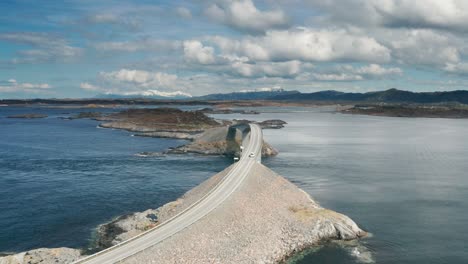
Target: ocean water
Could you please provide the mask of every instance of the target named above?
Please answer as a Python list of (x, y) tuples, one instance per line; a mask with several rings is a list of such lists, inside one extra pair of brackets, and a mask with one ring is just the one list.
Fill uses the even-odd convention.
[(468, 120), (444, 119), (376, 117), (370, 116), (335, 114), (323, 109), (288, 108), (289, 113), (279, 113), (275, 108), (264, 108), (261, 115), (241, 116), (231, 116), (231, 118), (244, 118), (260, 120), (278, 118), (289, 122), (283, 130), (264, 130), (265, 139), (279, 150), (280, 154), (276, 157), (263, 160), (264, 164), (302, 188), (323, 206), (348, 215), (364, 229), (372, 233), (371, 237), (361, 241), (359, 246), (326, 245), (319, 250), (313, 250), (297, 256), (293, 263), (380, 263), (443, 264), (468, 263), (468, 236), (465, 230), (468, 218)]
[[(293, 263), (438, 263), (468, 263), (468, 236), (465, 231), (468, 213), (468, 120), (380, 117), (334, 114), (327, 108), (308, 108), (293, 107), (280, 110), (274, 108), (261, 108), (262, 113), (258, 115), (213, 115), (217, 118), (236, 118), (261, 120), (277, 118), (287, 121), (286, 127), (280, 130), (264, 130), (265, 139), (280, 151), (279, 156), (262, 160), (264, 164), (302, 188), (323, 206), (350, 216), (364, 229), (372, 233), (371, 237), (361, 240), (358, 245), (326, 244), (319, 249), (310, 250), (296, 256)], [(160, 151), (184, 142), (176, 140), (131, 137), (129, 132), (96, 128), (97, 122), (89, 120), (64, 121), (57, 118), (67, 112), (83, 110), (43, 109), (0, 109), (0, 251), (17, 251), (31, 248), (59, 246), (86, 247), (96, 226), (122, 214), (154, 208), (176, 198), (189, 189), (228, 165), (230, 161), (221, 157), (177, 156), (143, 158), (132, 155), (142, 151)], [(35, 112), (46, 111), (51, 117), (37, 120), (5, 119), (9, 112)]]
[[(90, 109), (61, 109), (0, 107), (0, 252), (16, 252), (41, 247), (74, 247), (85, 248), (91, 243), (94, 229), (99, 225), (121, 215), (158, 207), (177, 198), (185, 192), (229, 165), (230, 161), (222, 157), (182, 156), (176, 155), (157, 157), (139, 157), (134, 154), (145, 151), (163, 151), (168, 148), (183, 144), (182, 140), (161, 139), (138, 137), (132, 137), (130, 132), (97, 128), (98, 122), (84, 119), (68, 121), (59, 118)], [(44, 119), (9, 119), (5, 116), (21, 113), (44, 113), (50, 116)], [(112, 109), (101, 109), (98, 111), (112, 111)]]

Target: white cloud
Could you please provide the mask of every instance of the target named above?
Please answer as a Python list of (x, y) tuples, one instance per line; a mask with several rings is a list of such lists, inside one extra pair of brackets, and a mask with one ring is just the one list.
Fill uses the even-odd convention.
[(315, 73), (313, 74), (312, 75), (313, 79), (317, 80), (318, 81), (360, 81), (365, 79), (362, 76), (354, 74), (348, 74), (344, 73), (336, 74), (327, 74), (319, 73)]
[(261, 87), (253, 89), (244, 89), (239, 91), (245, 93), (250, 92), (267, 92), (280, 91), (284, 90), (280, 87), (282, 86), (275, 86), (273, 87)]
[(465, 63), (448, 63), (444, 68), (445, 71), (451, 73), (462, 75), (468, 75), (468, 63), (464, 62)]
[(363, 26), (380, 26), (410, 28), (427, 28), (446, 29), (456, 31), (467, 31), (468, 17), (468, 2), (464, 0), (426, 0), (422, 1), (406, 0), (349, 0), (345, 1), (339, 0), (309, 0), (308, 2), (317, 7), (322, 8), (327, 12), (330, 17), (329, 21), (335, 22), (340, 21), (351, 24)]
[(231, 64), (232, 70), (235, 75), (239, 75), (242, 77), (250, 77), (248, 78), (257, 77), (277, 77), (288, 78), (293, 77), (297, 75), (301, 72), (302, 68), (302, 63), (298, 61), (278, 62), (277, 63), (271, 62), (261, 62), (253, 64), (240, 61)]
[(193, 40), (191, 41), (185, 41), (183, 44), (184, 56), (187, 61), (202, 64), (214, 64), (216, 60), (214, 54), (214, 47), (204, 46), (203, 45), (200, 41)]
[(92, 91), (97, 91), (102, 90), (102, 88), (98, 86), (91, 84), (87, 82), (85, 82), (80, 84), (80, 88), (85, 90)]
[(118, 71), (106, 72), (101, 72), (99, 76), (106, 80), (111, 82), (118, 83), (124, 82), (125, 83), (129, 83), (145, 88), (152, 87), (173, 88), (177, 80), (177, 75), (170, 74), (159, 72), (151, 72), (140, 70), (136, 70), (122, 69)]
[(408, 30), (401, 33), (391, 34), (389, 44), (393, 52), (393, 54), (396, 60), (401, 63), (411, 64), (434, 65), (443, 65), (447, 63), (452, 63), (460, 61), (460, 54), (459, 49), (453, 39), (441, 34), (439, 34), (431, 30)]
[(4, 84), (0, 84), (0, 92), (25, 92), (23, 91), (32, 92), (38, 92), (42, 90), (46, 90), (52, 88), (49, 84), (45, 83), (40, 84), (26, 83), (28, 82), (23, 83), (19, 83), (14, 79), (10, 79)]
[(399, 75), (403, 73), (403, 71), (399, 68), (395, 67), (385, 68), (377, 64), (370, 64), (370, 65), (359, 67), (361, 68), (354, 69), (352, 68), (349, 70), (355, 73), (364, 75), (371, 76), (379, 77), (387, 75)]
[(288, 20), (284, 12), (278, 9), (274, 10), (268, 10), (262, 11), (258, 9), (251, 0), (234, 0), (232, 1), (225, 1), (218, 4), (213, 4), (206, 9), (205, 12), (208, 17), (218, 22), (228, 25), (237, 29), (253, 32), (263, 32), (269, 29), (283, 27), (288, 24)]
[(413, 27), (418, 28), (437, 28), (446, 29), (467, 31), (468, 17), (468, 2), (464, 0), (427, 0), (423, 1), (403, 0), (380, 0), (373, 3), (375, 11), (379, 13), (381, 17), (381, 21), (384, 25), (393, 26)]
[(388, 62), (391, 57), (391, 53), (389, 49), (376, 41), (375, 39), (362, 35), (356, 35), (343, 30), (318, 30), (306, 28), (301, 28), (293, 30), (273, 31), (268, 31), (265, 36), (253, 37), (249, 37), (239, 40), (235, 40), (222, 37), (212, 37), (208, 39), (217, 45), (223, 53), (230, 54), (234, 54), (238, 56), (245, 56), (254, 61), (286, 61), (293, 60), (323, 62), (328, 61), (348, 61)]
[(152, 96), (171, 97), (192, 97), (192, 95), (186, 92), (179, 91), (169, 92), (165, 92), (157, 90), (146, 90), (144, 91), (126, 92), (122, 92), (119, 94), (123, 95), (128, 96)]
[(341, 65), (333, 69), (326, 69), (316, 73), (312, 73), (311, 76), (313, 80), (322, 81), (361, 81), (373, 79), (380, 79), (397, 75), (401, 75), (403, 72), (400, 68), (394, 67), (383, 67), (377, 64), (370, 64), (362, 66), (358, 67), (355, 67), (351, 65)]
[[(189, 92), (185, 91), (189, 83), (185, 80), (180, 80), (176, 75), (160, 72), (155, 72), (140, 70), (121, 69), (117, 71), (105, 72), (100, 73), (94, 83), (84, 82), (80, 84), (80, 88), (84, 90), (98, 92), (106, 94), (115, 94), (129, 96), (151, 96), (174, 97), (192, 97)], [(112, 87), (110, 88), (103, 88), (105, 87)]]

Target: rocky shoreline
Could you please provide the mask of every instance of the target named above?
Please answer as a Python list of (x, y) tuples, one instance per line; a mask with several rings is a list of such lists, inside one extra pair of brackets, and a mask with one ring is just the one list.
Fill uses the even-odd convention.
[[(235, 156), (239, 156), (242, 138), (241, 137), (242, 133), (240, 129), (248, 127), (248, 124), (254, 122), (247, 120), (217, 120), (206, 115), (204, 111), (184, 111), (174, 108), (158, 108), (154, 109), (129, 109), (116, 113), (105, 115), (94, 112), (83, 112), (69, 119), (82, 118), (89, 118), (103, 122), (98, 126), (104, 128), (120, 129), (135, 132), (135, 136), (166, 138), (181, 139), (190, 141), (188, 143), (165, 151), (166, 154), (184, 154), (189, 153), (205, 155), (223, 155), (231, 157)], [(267, 120), (262, 122), (256, 122), (264, 129), (278, 129), (284, 127), (286, 122), (279, 120)], [(279, 152), (265, 141), (261, 152), (263, 156), (274, 156)], [(145, 154), (139, 153), (142, 157)]]
[(417, 117), (426, 118), (452, 118), (456, 119), (461, 118), (468, 118), (468, 107), (465, 105), (426, 105), (404, 104), (360, 104), (348, 109), (346, 109), (340, 112), (347, 114), (356, 114), (376, 116), (399, 117), (404, 117), (413, 118)]
[[(321, 207), (318, 203), (313, 200), (303, 191), (285, 179), (258, 163), (254, 168), (244, 184), (223, 204), (198, 222), (170, 238), (123, 261), (122, 263), (150, 263), (154, 261), (161, 263), (193, 263), (193, 259), (200, 263), (277, 263), (285, 260), (290, 256), (304, 249), (315, 246), (322, 242), (333, 240), (353, 240), (366, 236), (366, 232), (360, 229), (349, 217)], [(157, 209), (132, 214), (124, 219), (114, 221), (99, 228), (104, 229), (118, 227), (123, 233), (106, 238), (115, 244), (146, 230), (148, 224), (152, 226), (163, 222), (188, 206), (202, 196), (226, 175), (229, 167), (188, 192), (180, 198)], [(147, 221), (149, 215), (156, 215), (156, 222)], [(145, 219), (141, 223), (139, 219)]]

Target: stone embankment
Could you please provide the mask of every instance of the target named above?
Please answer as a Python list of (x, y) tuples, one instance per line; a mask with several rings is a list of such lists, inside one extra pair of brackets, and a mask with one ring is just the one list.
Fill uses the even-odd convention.
[(68, 248), (39, 248), (41, 249), (36, 249), (25, 252), (17, 253), (19, 254), (9, 255), (4, 257), (0, 257), (0, 264), (43, 264), (70, 263), (77, 260), (81, 257), (80, 250)]
[[(260, 164), (256, 164), (251, 173), (237, 191), (220, 206), (199, 221), (174, 236), (123, 261), (123, 263), (239, 263), (277, 263), (299, 251), (327, 240), (353, 240), (367, 235), (348, 216), (323, 208), (303, 191), (282, 177)], [(100, 227), (100, 230), (118, 229), (121, 233), (105, 237), (108, 246), (118, 243), (163, 222), (188, 206), (201, 197), (226, 175), (228, 168), (193, 189), (177, 200), (156, 209), (133, 214)]]

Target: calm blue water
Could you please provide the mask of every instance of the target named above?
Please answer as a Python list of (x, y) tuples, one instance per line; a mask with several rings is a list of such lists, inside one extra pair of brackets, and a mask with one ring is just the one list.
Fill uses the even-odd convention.
[[(185, 143), (179, 140), (132, 137), (130, 132), (96, 128), (98, 122), (84, 119), (69, 121), (57, 118), (89, 109), (61, 109), (0, 107), (0, 252), (15, 252), (40, 247), (86, 247), (92, 238), (92, 234), (95, 227), (117, 216), (150, 208), (156, 208), (175, 199), (188, 190), (227, 166), (230, 161), (221, 157), (182, 156), (150, 157), (146, 158), (134, 156), (137, 152), (148, 151), (160, 151)], [(20, 113), (44, 113), (50, 116), (45, 119), (7, 119), (6, 116)]]
[[(261, 120), (279, 118), (289, 122), (283, 130), (264, 130), (265, 139), (278, 149), (280, 153), (277, 157), (264, 160), (264, 164), (301, 187), (325, 207), (344, 213), (351, 217), (363, 228), (372, 233), (373, 237), (361, 241), (364, 248), (372, 253), (374, 263), (438, 263), (468, 263), (468, 236), (465, 229), (468, 222), (468, 120), (412, 118), (397, 118), (334, 114), (325, 112), (321, 109), (310, 109), (290, 108), (291, 113), (273, 113), (275, 109), (267, 108), (263, 114), (247, 116), (231, 116), (231, 118), (247, 118)], [(361, 263), (366, 260), (350, 256), (351, 248), (329, 245), (318, 251), (309, 253), (296, 263)]]
[[(320, 109), (288, 108), (288, 113), (279, 113), (275, 108), (264, 108), (261, 115), (215, 115), (219, 118), (244, 118), (261, 120), (279, 118), (289, 122), (283, 130), (264, 130), (266, 140), (280, 150), (280, 156), (264, 159), (264, 163), (305, 190), (325, 207), (347, 214), (374, 236), (361, 241), (361, 252), (370, 252), (374, 263), (468, 263), (468, 237), (465, 231), (468, 215), (468, 120), (376, 117), (333, 114)], [(126, 213), (157, 207), (175, 198), (229, 164), (228, 160), (216, 157), (178, 156), (140, 158), (132, 155), (141, 151), (159, 151), (183, 143), (183, 141), (132, 137), (125, 131), (96, 129), (97, 122), (86, 120), (65, 121), (55, 118), (63, 113), (82, 110), (41, 110), (0, 108), (0, 251), (17, 251), (31, 248), (60, 246), (85, 247), (91, 238), (92, 230), (99, 224)], [(361, 263), (366, 260), (349, 254), (352, 248), (326, 244), (321, 250), (306, 253), (297, 263)], [(4, 118), (6, 111), (21, 112), (36, 112), (45, 111), (52, 116), (46, 119), (28, 120)]]

